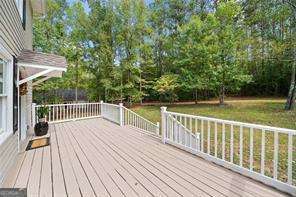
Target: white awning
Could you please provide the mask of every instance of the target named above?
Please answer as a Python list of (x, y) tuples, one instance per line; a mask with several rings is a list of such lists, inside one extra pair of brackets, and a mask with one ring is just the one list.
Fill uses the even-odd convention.
[(62, 76), (62, 72), (66, 71), (67, 67), (67, 63), (65, 57), (52, 54), (43, 53), (27, 50), (23, 50), (17, 59), (17, 64), (21, 73), (21, 78), (19, 81), (18, 85), (20, 85), (38, 78), (38, 80), (33, 82), (33, 85), (36, 85), (52, 77), (58, 77)]

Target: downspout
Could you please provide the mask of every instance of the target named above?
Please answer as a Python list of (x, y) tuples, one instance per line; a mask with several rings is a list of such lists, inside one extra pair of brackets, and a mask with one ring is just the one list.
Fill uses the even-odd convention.
[(20, 127), (20, 91), (19, 78), (20, 80), (19, 71), (19, 67), (17, 64), (17, 92), (18, 90), (17, 97), (17, 103), (18, 109), (17, 116), (18, 114), (17, 119), (18, 126), (17, 130), (19, 131), (17, 133), (18, 137), (17, 135), (18, 139), (18, 153), (20, 153), (20, 138), (21, 134)]

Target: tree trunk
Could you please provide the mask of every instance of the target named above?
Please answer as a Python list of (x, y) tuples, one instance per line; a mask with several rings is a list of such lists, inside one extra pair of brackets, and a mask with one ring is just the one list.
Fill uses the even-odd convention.
[(296, 68), (296, 64), (294, 61), (292, 68), (291, 78), (291, 82), (288, 95), (285, 107), (286, 110), (292, 110), (294, 106), (296, 94), (296, 86), (295, 82)]
[(225, 94), (225, 87), (223, 84), (220, 88), (219, 99), (219, 105), (224, 105), (225, 103), (224, 104)]
[(139, 89), (141, 96), (140, 100), (140, 104), (141, 106), (143, 101), (142, 98), (142, 76), (140, 71), (140, 85)]
[(195, 97), (195, 104), (199, 103), (198, 102), (198, 95), (197, 90), (196, 88), (194, 93)]
[[(294, 106), (296, 95), (296, 86), (295, 82), (296, 68), (296, 49), (294, 45), (294, 60), (292, 66), (291, 78), (291, 82), (287, 99), (285, 107), (286, 110), (291, 110), (295, 107)], [(296, 7), (294, 6), (288, 2), (293, 9), (293, 18), (295, 21), (296, 17)], [(292, 30), (292, 35), (294, 35), (296, 34), (296, 30), (295, 26)]]
[(75, 101), (77, 104), (78, 100), (78, 83), (79, 81), (78, 76), (79, 78), (78, 71), (78, 63), (76, 60), (76, 68), (75, 73), (76, 71), (75, 76)]

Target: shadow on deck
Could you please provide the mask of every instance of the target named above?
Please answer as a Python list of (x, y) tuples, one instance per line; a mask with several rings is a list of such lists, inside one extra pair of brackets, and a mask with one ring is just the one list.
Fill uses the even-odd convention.
[(10, 172), (9, 177), (5, 184), (6, 187), (27, 188), (28, 196), (109, 196), (210, 196), (286, 196), (270, 187), (192, 155), (169, 145), (162, 144), (161, 140), (142, 133), (129, 126), (122, 127), (100, 118), (51, 124), (49, 131), (51, 138), (51, 145), (41, 148), (28, 151), (21, 154), (16, 168)]

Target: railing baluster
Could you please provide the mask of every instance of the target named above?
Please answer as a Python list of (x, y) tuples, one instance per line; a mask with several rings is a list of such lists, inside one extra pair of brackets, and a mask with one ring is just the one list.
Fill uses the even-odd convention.
[(215, 157), (217, 157), (217, 122), (215, 122), (215, 129), (214, 127), (215, 132), (214, 136), (215, 140), (214, 138), (215, 152)]
[(197, 152), (198, 150), (198, 137), (196, 136), (198, 136), (196, 132), (195, 134), (195, 146), (196, 144), (195, 148)]
[(261, 174), (263, 174), (264, 176), (265, 172), (265, 130), (262, 130), (261, 146)]
[(210, 154), (210, 127), (211, 129), (210, 125), (210, 121), (207, 121), (207, 153)]
[(225, 160), (225, 123), (222, 123), (222, 159)]
[(190, 140), (189, 145), (192, 150), (192, 136), (190, 132), (189, 134), (189, 142)]
[(192, 131), (192, 117), (190, 117), (190, 131)]
[(292, 160), (293, 154), (293, 137), (292, 133), (289, 133), (288, 136), (288, 163), (287, 182), (288, 184), (292, 184), (292, 178), (293, 180), (292, 175), (293, 173), (292, 168), (292, 164), (293, 158)]
[(61, 106), (63, 113), (63, 118), (60, 119), (64, 120), (65, 118), (65, 106)]
[(183, 129), (184, 136), (185, 140), (185, 147), (187, 147), (187, 138), (185, 129)]
[(200, 138), (201, 144), (201, 149), (200, 147), (201, 152), (205, 152), (203, 150), (203, 138), (204, 134), (203, 136), (204, 130), (204, 122), (205, 121), (201, 120), (201, 135), (200, 136), (201, 140)]
[(250, 159), (249, 157), (250, 161), (250, 165), (249, 163), (250, 167), (249, 165), (251, 171), (253, 171), (253, 128), (250, 128), (250, 157), (249, 155)]
[(278, 131), (274, 131), (274, 158), (273, 173), (273, 178), (276, 179), (277, 179), (278, 165)]
[(178, 143), (180, 143), (181, 142), (180, 137), (180, 125), (178, 125)]
[(197, 134), (198, 130), (198, 124), (197, 123), (198, 119), (196, 117), (195, 119), (195, 131)]
[(231, 124), (231, 128), (230, 139), (230, 162), (233, 163), (233, 159), (234, 145), (233, 147), (234, 138), (233, 133), (234, 135), (233, 130), (233, 124)]
[(243, 126), (240, 126), (240, 144), (239, 142), (240, 148), (240, 166), (243, 166)]
[(70, 118), (73, 119), (73, 105), (68, 106), (70, 107)]
[(52, 115), (52, 121), (55, 121), (55, 106), (53, 106), (52, 111), (53, 112)]
[(52, 107), (49, 107), (49, 112), (48, 121), (50, 122), (51, 121), (51, 117)]

